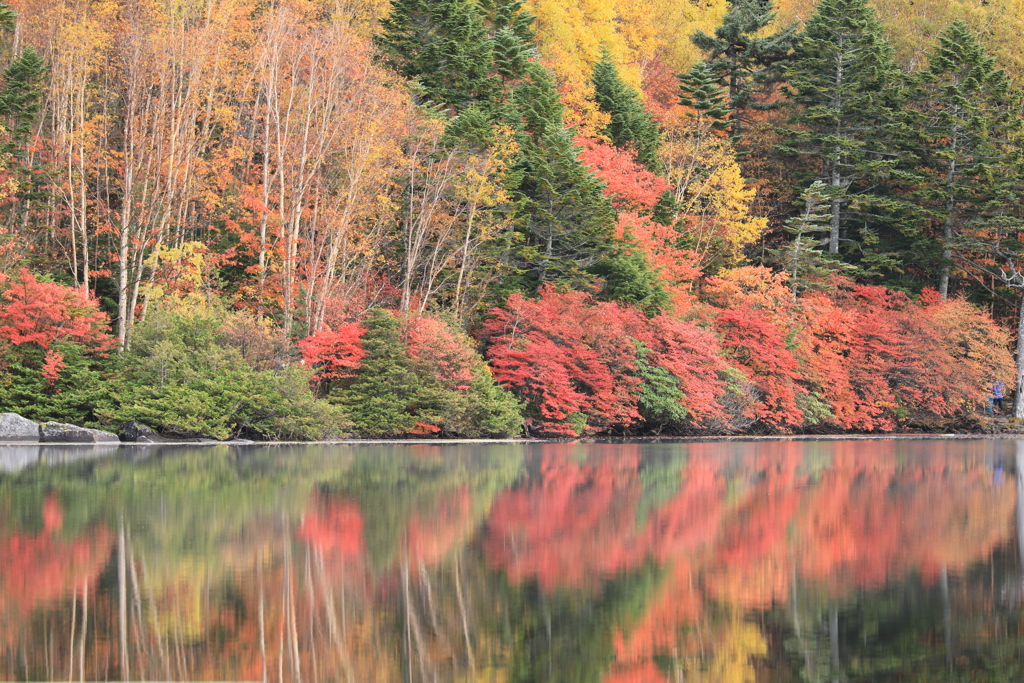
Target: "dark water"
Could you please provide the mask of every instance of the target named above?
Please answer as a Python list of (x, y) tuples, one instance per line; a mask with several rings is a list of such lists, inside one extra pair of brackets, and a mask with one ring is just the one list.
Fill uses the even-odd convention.
[(1012, 681), (1024, 680), (1024, 577), (1018, 492), (1024, 484), (1024, 442), (982, 439), (606, 445), (450, 445), (152, 448), (105, 452), (0, 449), (0, 523), (0, 680), (589, 681), (644, 683), (679, 681)]

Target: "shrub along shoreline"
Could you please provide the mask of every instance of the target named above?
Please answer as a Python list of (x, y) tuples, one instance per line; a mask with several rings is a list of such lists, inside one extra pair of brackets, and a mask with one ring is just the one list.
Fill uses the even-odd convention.
[(99, 305), (76, 289), (38, 280), (27, 270), (0, 282), (0, 408), (39, 422), (50, 420), (110, 430), (134, 419), (168, 437), (242, 438), (278, 441), (315, 441), (345, 438), (500, 438), (524, 435), (543, 438), (877, 433), (908, 431), (985, 431), (992, 428), (980, 416), (992, 377), (1007, 381), (1015, 374), (1006, 331), (968, 302), (925, 294), (915, 301), (901, 293), (834, 278), (831, 289), (793, 297), (785, 276), (760, 268), (739, 268), (708, 281), (700, 296), (658, 316), (584, 292), (543, 288), (534, 300), (515, 293), (479, 323), (474, 338), (444, 316), (373, 309), (356, 318), (334, 321), (318, 333), (293, 341), (269, 320), (195, 293), (155, 300), (133, 331), (131, 346), (118, 354)]

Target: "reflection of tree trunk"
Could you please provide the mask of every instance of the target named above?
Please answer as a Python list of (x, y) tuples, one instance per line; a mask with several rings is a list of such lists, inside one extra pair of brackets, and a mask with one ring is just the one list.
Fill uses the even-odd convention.
[(838, 614), (837, 607), (831, 606), (829, 613), (830, 654), (831, 658), (832, 678), (834, 682), (838, 682), (840, 666), (839, 651)]
[(137, 651), (142, 657), (148, 668), (149, 658), (148, 644), (146, 639), (145, 628), (143, 620), (141, 598), (137, 571), (135, 566), (134, 555), (131, 544), (130, 527), (129, 528), (126, 543), (128, 555), (128, 566), (130, 573), (130, 578), (132, 585), (132, 596), (137, 624)]
[(158, 651), (166, 680), (171, 680), (171, 675), (170, 666), (164, 646), (163, 642), (163, 638), (159, 624), (157, 608), (152, 586), (148, 580), (147, 566), (145, 560), (145, 554), (139, 555), (143, 581), (146, 581), (147, 591), (147, 597), (149, 604), (151, 614), (152, 626), (152, 630), (155, 635)]
[(312, 579), (311, 558), (311, 552), (307, 544), (305, 565), (306, 571), (306, 591), (308, 598), (309, 624), (309, 649), (313, 671), (313, 680), (315, 683), (319, 681), (319, 667), (315, 639), (315, 628), (314, 617), (316, 613), (315, 607), (314, 584)]
[(71, 606), (71, 619), (69, 645), (69, 667), (68, 682), (72, 682), (74, 663), (74, 652), (77, 604), (77, 586), (73, 591)]
[(440, 632), (436, 614), (436, 610), (432, 593), (432, 588), (425, 565), (421, 559), (418, 567), (421, 582), (424, 586), (426, 593), (428, 608), (430, 616), (432, 629), (435, 637), (440, 637)]
[(812, 680), (813, 674), (811, 670), (811, 663), (809, 650), (803, 636), (800, 622), (797, 593), (797, 585), (798, 587), (796, 568), (796, 562), (794, 561), (791, 568), (792, 574), (792, 589), (791, 593), (792, 597), (792, 612), (794, 631), (798, 641), (800, 649), (804, 656), (805, 676), (808, 680)]
[(947, 566), (943, 562), (940, 575), (942, 604), (943, 609), (944, 642), (946, 653), (946, 660), (948, 672), (951, 682), (952, 680), (952, 668), (953, 664), (952, 651), (952, 621)]
[(552, 668), (553, 664), (552, 629), (551, 616), (543, 591), (539, 591), (542, 605), (542, 609), (545, 621), (546, 633), (548, 644), (548, 654), (547, 658), (548, 664), (548, 680), (552, 679), (553, 672)]
[(292, 662), (293, 673), (297, 682), (302, 683), (302, 676), (297, 634), (296, 615), (294, 600), (294, 589), (292, 571), (292, 561), (290, 539), (285, 538), (285, 545), (284, 559), (285, 567), (285, 588), (286, 594), (285, 607), (289, 646), (289, 656)]
[(257, 571), (258, 588), (259, 592), (258, 619), (261, 658), (262, 664), (262, 683), (267, 683), (268, 679), (267, 672), (266, 642), (265, 637), (264, 596), (262, 564), (262, 558), (258, 558)]
[(475, 664), (473, 651), (470, 639), (467, 614), (466, 608), (461, 587), (459, 557), (457, 555), (454, 566), (455, 583), (456, 593), (461, 616), (466, 647), (468, 664), (471, 676), (471, 680), (476, 680)]
[[(421, 631), (415, 611), (411, 603), (410, 583), (408, 559), (405, 559), (402, 564), (403, 586), (407, 625), (407, 632), (411, 632), (413, 640), (415, 641), (417, 651), (417, 655), (422, 681), (428, 680), (422, 635)], [(411, 660), (408, 665), (411, 671)]]
[[(345, 672), (346, 680), (350, 682), (353, 680), (353, 672), (347, 647), (344, 620), (340, 634), (335, 607), (335, 598), (326, 577), (322, 549), (316, 548), (316, 566), (326, 614), (329, 634), (331, 639), (341, 656), (343, 668)], [(342, 586), (342, 608), (344, 616), (344, 586)]]
[(80, 674), (79, 681), (84, 681), (84, 670), (85, 648), (86, 637), (88, 621), (88, 579), (83, 579), (83, 605), (82, 630), (79, 642), (79, 670)]
[[(1017, 529), (1018, 551), (1021, 563), (1022, 573), (1022, 578), (1021, 583), (1024, 587), (1024, 440), (1016, 440), (1015, 468), (1017, 485)], [(1024, 390), (1018, 390), (1018, 393), (1024, 393)]]
[(127, 605), (126, 572), (125, 535), (123, 520), (122, 519), (119, 527), (118, 548), (118, 575), (119, 597), (119, 644), (122, 680), (128, 681), (130, 677), (127, 643)]

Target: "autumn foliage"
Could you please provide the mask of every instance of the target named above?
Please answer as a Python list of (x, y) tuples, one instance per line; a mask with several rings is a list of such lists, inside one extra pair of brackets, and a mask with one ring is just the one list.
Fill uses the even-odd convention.
[(649, 320), (639, 311), (612, 303), (595, 301), (592, 296), (582, 292), (561, 292), (547, 287), (536, 301), (512, 294), (505, 309), (493, 309), (492, 318), (485, 323), (483, 334), (488, 346), (488, 356), (496, 379), (528, 402), (538, 434), (575, 436), (587, 432), (625, 430), (645, 419), (640, 410), (641, 394), (649, 390), (637, 359), (643, 357), (640, 344), (650, 350), (646, 361), (663, 371), (680, 405), (689, 409), (695, 422), (716, 411), (713, 399), (722, 386), (717, 374), (722, 364), (717, 357), (717, 343), (712, 335), (690, 323), (661, 316)]
[(15, 532), (0, 540), (0, 552), (4, 559), (0, 574), (0, 615), (6, 615), (13, 623), (15, 615), (29, 615), (33, 609), (62, 600), (69, 594), (85, 586), (95, 589), (100, 574), (109, 559), (113, 536), (105, 526), (96, 526), (71, 539), (61, 538), (60, 533), (63, 526), (63, 512), (61, 503), (51, 494), (43, 500), (41, 515), (44, 527), (37, 533)]
[[(527, 402), (534, 430), (539, 434), (573, 436), (585, 433), (620, 432), (652, 425), (642, 406), (657, 396), (684, 409), (687, 417), (665, 426), (676, 431), (759, 429), (781, 433), (819, 425), (841, 430), (890, 431), (911, 420), (934, 416), (953, 416), (978, 406), (988, 377), (1012, 377), (1012, 363), (1004, 330), (962, 299), (918, 303), (901, 293), (836, 279), (834, 289), (794, 298), (785, 275), (747, 266), (710, 278), (703, 294), (706, 304), (690, 306), (689, 315), (662, 315), (651, 318), (621, 304), (597, 301), (589, 294), (545, 288), (535, 301), (516, 294), (483, 325), (483, 337), (496, 379)], [(653, 373), (659, 373), (666, 384), (658, 384)]]
[(305, 364), (313, 368), (315, 372), (314, 378), (318, 385), (328, 390), (331, 382), (352, 378), (360, 360), (366, 354), (358, 342), (365, 331), (356, 324), (345, 324), (334, 330), (327, 327), (316, 333), (300, 340), (297, 345)]
[(99, 310), (97, 302), (81, 290), (39, 280), (29, 270), (21, 269), (13, 276), (0, 273), (0, 368), (16, 351), (16, 347), (35, 348), (45, 352), (43, 363), (39, 369), (45, 379), (51, 384), (58, 379), (61, 369), (65, 367), (64, 356), (59, 347), (63, 343), (72, 343), (89, 353), (104, 353), (114, 344), (108, 333), (107, 316)]

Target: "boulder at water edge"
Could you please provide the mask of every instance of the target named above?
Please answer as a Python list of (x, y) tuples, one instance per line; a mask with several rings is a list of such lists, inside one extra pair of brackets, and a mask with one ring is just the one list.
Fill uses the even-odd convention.
[(134, 420), (125, 423), (121, 428), (118, 433), (121, 439), (126, 442), (143, 443), (161, 443), (171, 441), (159, 435), (155, 431), (143, 424)]
[(116, 434), (99, 430), (80, 427), (68, 424), (53, 422), (45, 422), (40, 429), (40, 441), (44, 443), (118, 443), (121, 441)]
[(0, 413), (0, 442), (40, 442), (40, 426), (35, 422), (27, 419), (15, 413)]

